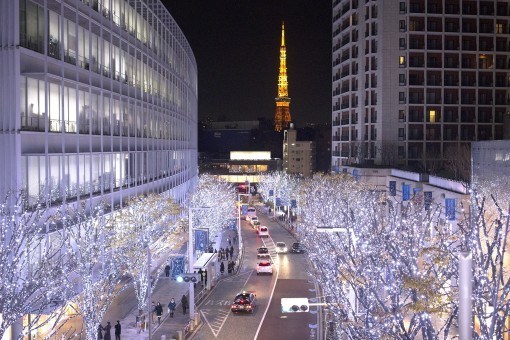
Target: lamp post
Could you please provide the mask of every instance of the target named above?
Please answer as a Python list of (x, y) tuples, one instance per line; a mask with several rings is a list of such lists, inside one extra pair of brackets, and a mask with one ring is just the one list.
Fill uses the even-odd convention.
[[(192, 219), (194, 210), (202, 211), (211, 209), (211, 207), (189, 207), (188, 216), (189, 225), (188, 254), (188, 269), (189, 273), (193, 273), (193, 265), (195, 261), (194, 257), (193, 240), (193, 221)], [(190, 319), (194, 319), (195, 310), (194, 306), (195, 302), (194, 291), (194, 283), (190, 281), (189, 284), (189, 307)]]

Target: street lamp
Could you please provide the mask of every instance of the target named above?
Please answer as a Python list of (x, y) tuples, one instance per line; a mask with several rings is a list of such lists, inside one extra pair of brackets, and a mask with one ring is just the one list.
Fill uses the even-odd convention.
[[(194, 257), (193, 240), (193, 221), (192, 219), (193, 215), (193, 211), (197, 210), (198, 211), (210, 210), (213, 207), (189, 207), (188, 216), (189, 225), (188, 254), (188, 269), (189, 273), (193, 273), (193, 266), (195, 261)], [(194, 284), (190, 279), (189, 286), (189, 305), (190, 319), (194, 319), (195, 310)]]

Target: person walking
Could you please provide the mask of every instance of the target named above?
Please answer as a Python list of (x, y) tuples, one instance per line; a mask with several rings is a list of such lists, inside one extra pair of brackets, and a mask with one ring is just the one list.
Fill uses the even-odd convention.
[(230, 248), (230, 256), (233, 261), (233, 257), (234, 249), (232, 245)]
[(151, 314), (151, 321), (153, 325), (155, 323), (154, 318), (155, 320), (156, 310), (156, 306), (154, 301), (152, 301)]
[(163, 314), (163, 308), (160, 302), (158, 302), (155, 308), (156, 312), (156, 314), (158, 321), (158, 325), (162, 324), (161, 323), (161, 318)]
[(203, 285), (203, 272), (202, 268), (199, 268), (198, 273), (200, 276), (201, 282)]
[(111, 332), (110, 334), (111, 328), (112, 327), (110, 323), (111, 322), (107, 322), (107, 324), (104, 328), (105, 332), (104, 336), (104, 340), (111, 340)]
[(228, 247), (225, 251), (226, 259), (228, 262), (229, 258), (229, 254)]
[(186, 314), (186, 312), (188, 308), (188, 300), (186, 296), (187, 295), (183, 295), (181, 299), (182, 308), (183, 310), (183, 314)]
[(168, 305), (168, 311), (170, 315), (171, 319), (172, 318), (174, 317), (174, 313), (176, 308), (176, 303), (174, 299), (175, 298), (171, 298), (171, 299)]
[(97, 339), (99, 340), (103, 339), (103, 332), (102, 334), (103, 328), (101, 324), (99, 324), (98, 329)]
[(117, 322), (115, 326), (115, 340), (120, 340), (121, 330), (121, 325), (119, 320), (117, 320)]
[(225, 268), (225, 267), (223, 262), (221, 262), (220, 267), (220, 271), (223, 276)]
[(229, 244), (230, 245), (231, 245), (231, 241), (230, 237), (227, 237), (227, 241)]
[(170, 265), (167, 264), (165, 267), (165, 273), (166, 277), (169, 277), (170, 275), (170, 269), (171, 269)]

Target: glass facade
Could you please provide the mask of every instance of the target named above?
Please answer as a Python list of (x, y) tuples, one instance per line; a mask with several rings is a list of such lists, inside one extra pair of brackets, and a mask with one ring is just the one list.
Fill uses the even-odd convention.
[(20, 95), (15, 122), (21, 133), (18, 181), (31, 205), (39, 201), (61, 202), (99, 195), (119, 193), (117, 201), (123, 201), (123, 193), (171, 190), (192, 180), (197, 174), (197, 68), (195, 58), (185, 37), (164, 6), (156, 0), (149, 4), (141, 0), (75, 0), (71, 1), (51, 0), (19, 0), (19, 15), (20, 72), (15, 82)]

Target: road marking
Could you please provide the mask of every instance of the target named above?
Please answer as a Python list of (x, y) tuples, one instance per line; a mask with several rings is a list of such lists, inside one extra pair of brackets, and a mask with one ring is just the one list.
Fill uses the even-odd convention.
[[(201, 308), (200, 312), (211, 330), (216, 339), (226, 321), (231, 313), (230, 306), (228, 310), (216, 308)], [(230, 300), (217, 300), (215, 303), (215, 300), (209, 300), (204, 304), (208, 305), (212, 305), (211, 307), (223, 305), (230, 305)], [(254, 270), (237, 275), (239, 276), (249, 274), (244, 282), (243, 287), (245, 287)]]

